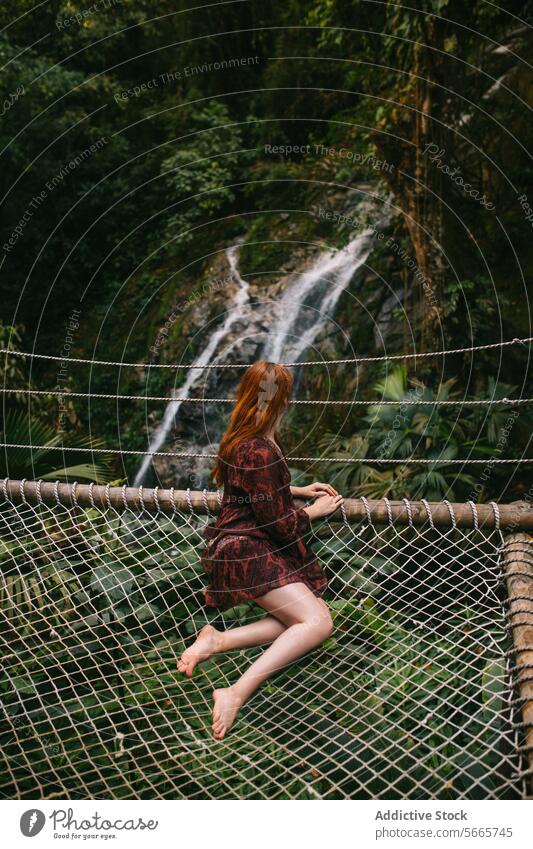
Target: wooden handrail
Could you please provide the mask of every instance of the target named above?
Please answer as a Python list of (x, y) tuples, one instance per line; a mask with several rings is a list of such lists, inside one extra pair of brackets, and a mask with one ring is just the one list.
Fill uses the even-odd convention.
[[(92, 504), (100, 508), (127, 509), (169, 513), (176, 511), (187, 512), (191, 509), (197, 514), (218, 513), (220, 508), (216, 492), (124, 487), (109, 487), (93, 484), (75, 484), (13, 480), (8, 479), (0, 483), (0, 505), (3, 499), (19, 504), (25, 501), (31, 504), (43, 503), (49, 505), (60, 504), (69, 507), (77, 505), (87, 507)], [(533, 505), (527, 501), (518, 501), (510, 504), (476, 504), (475, 509), (468, 503), (429, 502), (429, 507), (433, 523), (438, 527), (452, 527), (454, 523), (461, 528), (475, 528), (475, 513), (480, 527), (487, 530), (499, 527), (503, 531), (533, 531)], [(363, 521), (368, 518), (367, 506), (373, 525), (389, 525), (391, 518), (394, 525), (425, 525), (430, 521), (426, 507), (421, 501), (391, 501), (377, 500), (364, 500), (355, 498), (345, 500), (345, 513), (348, 521)], [(339, 511), (331, 520), (343, 519)], [(305, 503), (297, 499), (299, 505)]]

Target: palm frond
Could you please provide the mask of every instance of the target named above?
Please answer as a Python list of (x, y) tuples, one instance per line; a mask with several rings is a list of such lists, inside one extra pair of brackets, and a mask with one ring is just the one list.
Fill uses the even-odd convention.
[[(2, 453), (3, 461), (2, 475), (16, 479), (21, 478), (73, 481), (78, 479), (106, 483), (113, 477), (110, 459), (106, 457), (88, 462), (86, 452), (68, 451), (68, 459), (72, 464), (58, 464), (58, 460), (66, 459), (61, 451), (51, 450), (60, 447), (71, 449), (80, 448), (94, 449), (103, 447), (102, 440), (95, 440), (75, 432), (60, 433), (50, 424), (33, 415), (28, 415), (23, 409), (9, 411), (6, 416), (2, 433), (4, 442), (20, 446), (12, 448), (5, 448)], [(41, 448), (31, 447), (36, 445), (45, 446)]]

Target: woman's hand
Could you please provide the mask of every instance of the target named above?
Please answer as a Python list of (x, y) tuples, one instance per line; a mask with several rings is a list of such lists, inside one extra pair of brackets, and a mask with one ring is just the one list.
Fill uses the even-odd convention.
[(303, 487), (291, 487), (291, 491), (293, 496), (305, 498), (315, 498), (326, 494), (329, 495), (334, 496), (338, 495), (337, 491), (330, 484), (316, 482)]
[(342, 495), (338, 494), (333, 495), (322, 493), (313, 504), (307, 507), (303, 508), (311, 520), (312, 521), (332, 514), (344, 503), (344, 499)]

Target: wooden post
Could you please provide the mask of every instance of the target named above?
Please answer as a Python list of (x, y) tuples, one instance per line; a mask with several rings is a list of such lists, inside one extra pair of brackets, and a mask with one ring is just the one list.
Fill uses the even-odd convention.
[(527, 783), (528, 795), (533, 796), (533, 540), (528, 534), (520, 533), (506, 535), (503, 561), (509, 605), (510, 625), (512, 632), (515, 656), (516, 679), (521, 706), (522, 719), (525, 724), (525, 752), (529, 770)]

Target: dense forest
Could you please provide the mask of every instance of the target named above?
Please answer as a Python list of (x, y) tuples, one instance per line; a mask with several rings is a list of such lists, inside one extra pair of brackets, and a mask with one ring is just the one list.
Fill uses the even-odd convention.
[[(532, 336), (527, 282), (532, 259), (533, 193), (528, 133), (531, 108), (531, 4), (431, 0), (408, 5), (341, 0), (218, 2), (188, 8), (186, 3), (104, 0), (90, 4), (52, 0), (35, 6), (27, 0), (5, 0), (0, 11), (2, 72), (1, 347), (58, 357), (52, 361), (2, 355), (3, 443), (143, 450), (165, 411), (165, 401), (26, 394), (24, 389), (165, 397), (187, 380), (185, 370), (152, 366), (191, 363), (226, 316), (236, 283), (227, 262), (227, 247), (239, 244), (239, 273), (249, 283), (252, 308), (327, 252), (341, 251), (365, 228), (374, 227), (372, 246), (356, 278), (341, 293), (333, 315), (301, 360), (411, 354), (484, 345)], [(300, 407), (291, 413), (285, 433), (287, 453), (331, 457), (391, 457), (391, 464), (319, 465), (301, 472), (335, 479), (347, 495), (508, 500), (524, 496), (529, 487), (527, 466), (498, 466), (493, 459), (531, 456), (529, 406), (464, 406), (462, 400), (533, 396), (527, 344), (444, 356), (301, 369), (296, 397), (398, 401), (398, 406)], [(2, 448), (3, 468), (10, 477), (133, 481), (140, 457), (69, 452)], [(166, 443), (168, 449), (215, 442), (227, 410), (216, 406), (203, 417), (196, 406), (186, 409)], [(192, 476), (182, 462), (156, 465), (160, 482), (208, 483), (207, 468)], [(240, 372), (210, 378), (207, 395), (229, 393)], [(74, 358), (140, 364), (135, 368), (69, 363)], [(487, 459), (487, 466), (457, 466), (448, 461), (460, 458)], [(258, 355), (257, 348), (240, 343), (235, 360)], [(455, 406), (407, 405), (405, 401), (452, 400)], [(397, 461), (411, 456), (435, 460), (426, 468)], [(252, 331), (268, 334), (268, 321)]]
[[(531, 0), (414, 0), (404, 6), (390, 0), (217, 0), (193, 4), (178, 0), (3, 0), (0, 10), (1, 249), (0, 254), (0, 651), (0, 797), (23, 799), (524, 799), (531, 774), (531, 642), (527, 618), (528, 536), (512, 540), (494, 502), (532, 501), (531, 464), (532, 403), (512, 403), (532, 398), (530, 280), (533, 257), (533, 179), (529, 132), (533, 88)], [(319, 648), (283, 666), (244, 707), (226, 740), (212, 740), (211, 690), (231, 684), (261, 649), (258, 639), (227, 655), (203, 656), (191, 679), (179, 671), (178, 658), (206, 622), (225, 629), (253, 623), (265, 612), (250, 600), (221, 611), (205, 608), (204, 536), (208, 496), (161, 511), (158, 493), (128, 509), (126, 490), (104, 490), (101, 503), (71, 487), (62, 505), (55, 481), (212, 488), (211, 463), (243, 366), (259, 358), (295, 363), (294, 400), (330, 404), (290, 404), (281, 436), (296, 484), (325, 479), (348, 497), (490, 502), (484, 508), (439, 506), (444, 522), (400, 504), (405, 524), (375, 514), (360, 500), (361, 519), (340, 512), (310, 530), (310, 542), (330, 582), (324, 595), (335, 628)]]

